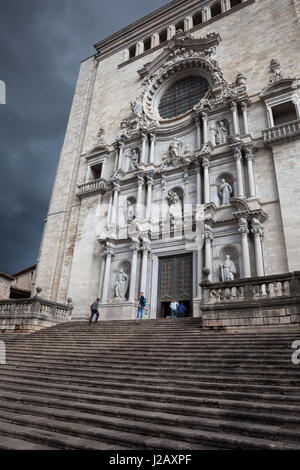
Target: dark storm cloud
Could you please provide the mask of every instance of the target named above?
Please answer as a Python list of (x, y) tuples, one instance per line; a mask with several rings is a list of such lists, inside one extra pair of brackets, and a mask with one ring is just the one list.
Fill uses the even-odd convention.
[(46, 215), (59, 154), (63, 139), (78, 73), (80, 61), (94, 53), (93, 44), (106, 37), (146, 14), (166, 4), (168, 0), (71, 0), (0, 0), (0, 80), (5, 81), (7, 89), (7, 105), (0, 105), (0, 202), (0, 271), (13, 273), (35, 263), (38, 252), (43, 226), (43, 220)]

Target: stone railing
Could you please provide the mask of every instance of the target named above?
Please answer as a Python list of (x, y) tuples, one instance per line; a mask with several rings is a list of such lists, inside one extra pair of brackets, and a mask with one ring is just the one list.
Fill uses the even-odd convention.
[(225, 282), (211, 283), (207, 281), (201, 283), (202, 291), (202, 298), (201, 307), (204, 326), (230, 326), (273, 325), (293, 323), (300, 323), (300, 272), (294, 272), (292, 273), (250, 278)]
[(0, 300), (0, 332), (16, 331), (27, 332), (36, 330), (59, 323), (67, 322), (71, 320), (73, 306), (71, 304), (71, 299), (69, 299), (68, 305), (48, 301), (36, 296), (30, 299), (8, 300)]
[(108, 186), (107, 182), (103, 179), (99, 179), (92, 181), (78, 185), (78, 189), (77, 193), (76, 193), (78, 197), (82, 197), (90, 194), (99, 192), (102, 193), (106, 192), (108, 190)]
[(290, 122), (278, 125), (274, 127), (263, 130), (262, 133), (264, 142), (268, 143), (283, 139), (289, 138), (300, 135), (300, 120), (296, 120)]

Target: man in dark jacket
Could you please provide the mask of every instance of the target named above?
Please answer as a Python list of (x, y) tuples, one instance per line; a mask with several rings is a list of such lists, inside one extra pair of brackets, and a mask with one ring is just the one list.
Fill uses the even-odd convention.
[(144, 296), (143, 292), (141, 292), (140, 295), (138, 309), (137, 315), (137, 319), (141, 318), (142, 320), (143, 316), (143, 312), (146, 305), (146, 298)]
[(97, 323), (99, 316), (99, 310), (98, 312), (99, 306), (100, 298), (97, 298), (97, 300), (91, 304), (90, 308), (91, 310), (91, 314), (89, 322), (90, 326), (91, 325), (94, 315), (96, 315), (96, 318), (95, 323)]

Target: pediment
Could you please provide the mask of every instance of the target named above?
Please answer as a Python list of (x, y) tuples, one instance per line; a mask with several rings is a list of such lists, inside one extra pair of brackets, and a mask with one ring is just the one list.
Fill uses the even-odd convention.
[(288, 92), (296, 89), (300, 87), (300, 80), (288, 78), (280, 80), (270, 84), (261, 92), (260, 97), (263, 100), (268, 98), (273, 95)]
[(219, 34), (215, 33), (208, 34), (207, 36), (200, 38), (193, 38), (189, 33), (182, 33), (184, 34), (177, 35), (172, 39), (170, 41), (167, 46), (159, 56), (152, 61), (144, 65), (144, 67), (138, 71), (139, 75), (143, 78), (149, 75), (153, 75), (169, 60), (170, 56), (172, 57), (179, 49), (180, 51), (184, 50), (188, 53), (191, 53), (191, 51), (197, 54), (204, 53), (206, 50), (208, 58), (214, 52), (211, 48), (215, 47), (220, 43), (221, 39)]

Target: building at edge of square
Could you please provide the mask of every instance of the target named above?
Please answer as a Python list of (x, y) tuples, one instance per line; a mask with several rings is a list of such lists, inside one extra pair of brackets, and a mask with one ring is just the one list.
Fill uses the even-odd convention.
[(69, 297), (74, 303), (73, 320), (89, 316), (89, 305), (98, 295), (101, 299), (102, 319), (135, 319), (139, 292), (143, 291), (148, 301), (150, 318), (165, 317), (172, 296), (185, 303), (191, 316), (200, 316), (201, 288), (199, 284), (205, 275), (213, 282), (292, 272), (300, 269), (300, 138), (299, 4), (292, 0), (226, 0), (218, 1), (175, 0), (97, 44), (95, 55), (82, 62), (63, 147), (61, 152), (39, 255), (35, 284), (43, 289), (43, 298), (64, 304)]

